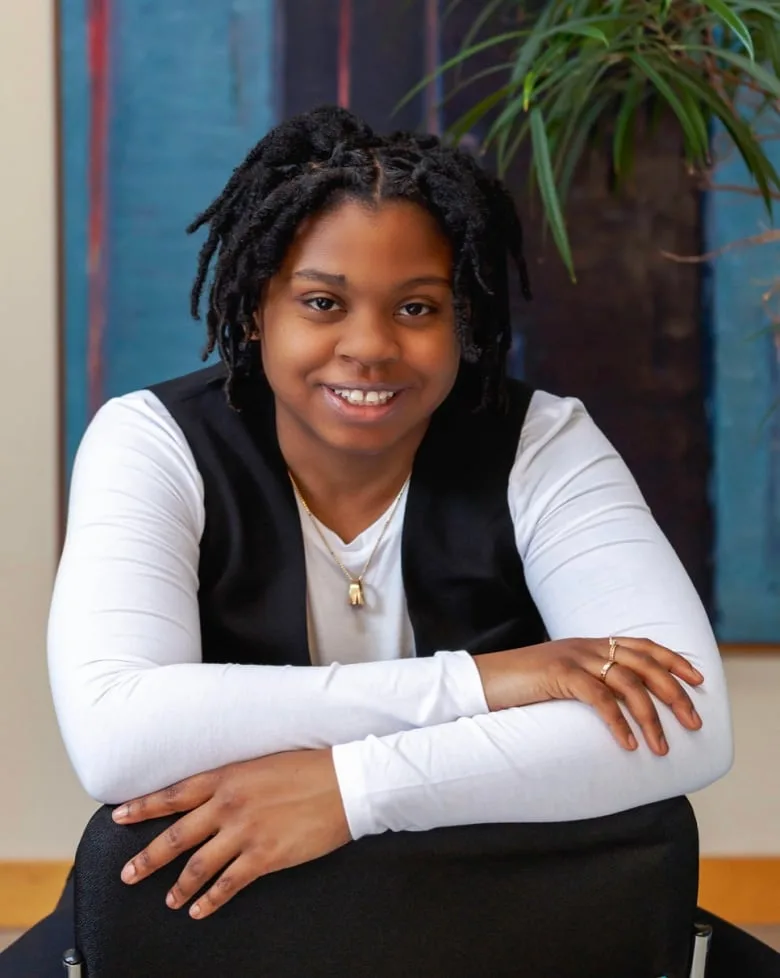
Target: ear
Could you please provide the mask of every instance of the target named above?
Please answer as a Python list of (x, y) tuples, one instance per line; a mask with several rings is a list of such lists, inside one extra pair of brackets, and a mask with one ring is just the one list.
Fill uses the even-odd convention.
[(252, 320), (252, 325), (248, 329), (247, 339), (250, 341), (259, 341), (262, 337), (262, 317), (260, 307), (253, 313)]

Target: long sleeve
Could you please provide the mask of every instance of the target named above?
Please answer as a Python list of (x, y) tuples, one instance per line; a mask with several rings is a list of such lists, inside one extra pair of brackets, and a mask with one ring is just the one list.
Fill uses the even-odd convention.
[(109, 402), (95, 417), (80, 447), (72, 479), (67, 537), (55, 585), (48, 631), (49, 670), (55, 707), (69, 756), (86, 790), (99, 801), (120, 802), (223, 764), (293, 749), (325, 747), (363, 737), (444, 722), (487, 709), (475, 662), (463, 652), (443, 653), (431, 659), (406, 659), (311, 667), (206, 664), (202, 662), (197, 593), (199, 546), (204, 520), (203, 487), (188, 444), (166, 410), (153, 395), (141, 392)]
[(544, 703), (354, 742), (333, 749), (337, 772), (353, 837), (390, 830), (423, 830), (440, 826), (486, 822), (571, 820), (607, 814), (702, 788), (727, 772), (732, 760), (731, 723), (720, 657), (706, 614), (681, 564), (655, 522), (623, 461), (577, 401), (536, 393), (529, 410), (508, 490), (518, 549), (523, 560), (528, 587), (552, 638), (627, 635), (649, 637), (687, 656), (706, 678), (703, 685), (691, 693), (704, 724), (698, 732), (687, 732), (663, 705), (658, 705), (671, 751), (664, 757), (654, 756), (639, 735), (640, 750), (628, 753), (617, 744), (597, 714), (587, 706), (571, 701)]

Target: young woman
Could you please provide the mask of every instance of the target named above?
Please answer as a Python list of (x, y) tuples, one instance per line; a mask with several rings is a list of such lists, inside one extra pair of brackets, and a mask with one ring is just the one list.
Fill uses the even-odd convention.
[(468, 157), (428, 136), (379, 136), (348, 112), (326, 107), (281, 124), (260, 141), (191, 230), (208, 229), (191, 298), (195, 316), (207, 286), (208, 352), (218, 348), (221, 365), (111, 401), (94, 417), (80, 449), (73, 476), (67, 538), (53, 598), (49, 636), (51, 683), (63, 737), (85, 789), (127, 823), (173, 812), (185, 812), (175, 828), (126, 865), (122, 879), (134, 885), (187, 848), (196, 850), (168, 897), (169, 906), (203, 919), (259, 876), (311, 860), (367, 834), (483, 822), (562, 821), (615, 812), (699, 789), (727, 772), (732, 756), (730, 718), (718, 651), (704, 609), (621, 459), (579, 403), (509, 382), (504, 369), (510, 340), (508, 265), (513, 262), (528, 294), (519, 222), (508, 192)]

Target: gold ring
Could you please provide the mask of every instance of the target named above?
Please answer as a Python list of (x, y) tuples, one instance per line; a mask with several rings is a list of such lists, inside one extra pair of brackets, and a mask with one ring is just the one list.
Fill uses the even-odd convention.
[(600, 679), (604, 682), (606, 682), (606, 677), (610, 669), (616, 664), (614, 659), (606, 661), (600, 672)]
[(618, 645), (617, 640), (613, 637), (609, 637), (609, 661), (614, 663), (616, 656), (616, 652)]

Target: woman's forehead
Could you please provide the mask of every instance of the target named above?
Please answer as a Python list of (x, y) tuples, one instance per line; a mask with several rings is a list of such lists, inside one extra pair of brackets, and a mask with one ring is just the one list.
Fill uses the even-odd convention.
[(336, 208), (308, 218), (301, 226), (285, 258), (282, 271), (291, 277), (304, 271), (320, 270), (331, 276), (342, 276), (347, 280), (369, 278), (398, 283), (421, 278), (450, 278), (453, 250), (432, 216), (420, 206), (406, 201), (388, 201), (374, 205), (353, 201), (345, 201)]

